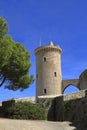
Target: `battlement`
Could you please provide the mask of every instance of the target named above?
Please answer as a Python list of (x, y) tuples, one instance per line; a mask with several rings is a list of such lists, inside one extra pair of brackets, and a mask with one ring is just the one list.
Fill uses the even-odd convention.
[(51, 41), (49, 46), (42, 46), (35, 49), (35, 55), (37, 55), (39, 53), (52, 52), (57, 52), (61, 54), (62, 53), (62, 49), (58, 46), (56, 46), (51, 42), (53, 41)]

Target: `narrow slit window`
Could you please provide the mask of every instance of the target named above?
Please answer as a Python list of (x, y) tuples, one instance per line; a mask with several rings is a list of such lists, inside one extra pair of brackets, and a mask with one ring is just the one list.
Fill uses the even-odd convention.
[(46, 57), (44, 57), (44, 62), (46, 62)]
[(44, 89), (44, 94), (46, 94), (46, 89)]
[(57, 77), (57, 73), (55, 72), (54, 71), (54, 76)]

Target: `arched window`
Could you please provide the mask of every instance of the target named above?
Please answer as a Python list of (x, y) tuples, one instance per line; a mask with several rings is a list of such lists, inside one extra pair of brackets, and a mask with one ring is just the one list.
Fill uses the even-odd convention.
[(68, 94), (76, 92), (80, 91), (79, 90), (79, 89), (73, 85), (68, 85), (70, 86), (67, 86), (63, 92), (63, 94)]

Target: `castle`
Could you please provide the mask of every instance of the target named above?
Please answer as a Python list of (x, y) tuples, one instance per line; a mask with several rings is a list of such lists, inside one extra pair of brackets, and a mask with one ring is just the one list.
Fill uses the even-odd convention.
[[(76, 122), (78, 121), (86, 123), (87, 121), (87, 70), (81, 73), (78, 79), (70, 79), (64, 80), (62, 79), (61, 68), (61, 58), (62, 50), (59, 46), (55, 46), (51, 40), (50, 45), (46, 46), (42, 46), (38, 48), (35, 50), (36, 62), (36, 102), (43, 105), (45, 107), (46, 111), (47, 119), (51, 121), (71, 121)], [(65, 95), (63, 93), (66, 87), (70, 86), (68, 85), (74, 85), (81, 91)]]
[(36, 99), (41, 96), (58, 96), (62, 94), (63, 94), (64, 91), (67, 86), (72, 85), (76, 86), (79, 90), (87, 89), (86, 88), (87, 81), (83, 78), (84, 73), (86, 73), (86, 71), (80, 75), (81, 76), (77, 79), (74, 79), (62, 80), (61, 67), (61, 58), (62, 50), (59, 46), (55, 46), (53, 42), (51, 40), (50, 45), (46, 46), (42, 46), (38, 48), (35, 49), (36, 63)]
[[(46, 112), (47, 119), (51, 121), (75, 121), (73, 122), (82, 121), (87, 122), (87, 70), (81, 73), (78, 79), (70, 79), (64, 80), (62, 79), (61, 66), (61, 58), (62, 50), (59, 46), (55, 46), (51, 40), (50, 45), (46, 46), (42, 46), (38, 48), (35, 49), (36, 63), (36, 105), (37, 103), (42, 104)], [(72, 93), (67, 95), (63, 95), (63, 93), (66, 87), (70, 85), (73, 85), (77, 87), (80, 91), (75, 93)], [(24, 101), (31, 102), (35, 103), (35, 102), (34, 98), (21, 98), (17, 99), (11, 99), (15, 102), (21, 101), (24, 102)], [(2, 108), (7, 106), (4, 105), (10, 104), (9, 103), (10, 101), (8, 100), (9, 101), (2, 102)]]

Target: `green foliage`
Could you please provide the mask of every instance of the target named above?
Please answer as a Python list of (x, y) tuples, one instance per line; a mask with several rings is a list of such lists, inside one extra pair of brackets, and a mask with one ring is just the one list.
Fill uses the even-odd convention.
[(27, 51), (26, 50), (21, 44), (21, 43), (16, 42), (10, 37), (12, 36), (7, 35), (8, 26), (5, 20), (1, 17), (0, 18), (0, 33), (1, 31), (0, 36), (0, 86), (2, 86), (6, 81), (5, 87), (9, 89), (14, 90), (20, 89), (22, 90), (29, 87), (29, 86), (34, 80), (33, 75), (29, 76), (29, 70), (31, 66), (30, 59), (30, 53)]
[(2, 102), (2, 111), (3, 117), (8, 117), (8, 116), (9, 112), (8, 114), (9, 108), (10, 108), (14, 106), (15, 104), (15, 100), (8, 100), (10, 101), (6, 101)]
[(3, 17), (0, 17), (0, 38), (1, 38), (6, 34), (8, 30), (8, 26), (6, 21), (5, 21)]
[(5, 117), (17, 119), (31, 119), (35, 120), (40, 119), (40, 120), (45, 119), (45, 110), (42, 106), (38, 104), (34, 104), (29, 102), (16, 102), (18, 103), (13, 104), (15, 103), (10, 103), (12, 104), (8, 106), (4, 112), (5, 114), (4, 113)]

